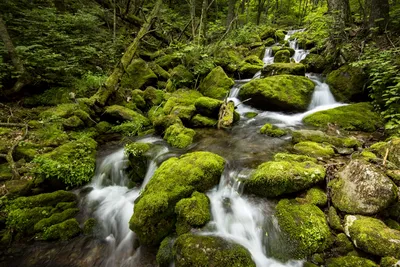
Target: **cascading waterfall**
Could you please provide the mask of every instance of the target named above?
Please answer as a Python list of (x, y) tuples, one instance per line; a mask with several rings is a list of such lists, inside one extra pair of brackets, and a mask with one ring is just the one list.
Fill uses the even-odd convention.
[(309, 53), (309, 51), (307, 50), (299, 49), (299, 45), (298, 44), (297, 39), (291, 40), (290, 39), (293, 34), (304, 31), (304, 29), (299, 29), (301, 30), (295, 30), (287, 31), (289, 32), (285, 35), (285, 39), (284, 40), (289, 42), (290, 49), (291, 48), (295, 50), (295, 55), (294, 53), (293, 58), (295, 61), (297, 63), (304, 59)]

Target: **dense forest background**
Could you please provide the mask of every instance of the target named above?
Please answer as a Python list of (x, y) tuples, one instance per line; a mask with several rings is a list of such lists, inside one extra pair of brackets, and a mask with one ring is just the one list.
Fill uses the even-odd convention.
[[(400, 97), (399, 69), (400, 62), (399, 55), (400, 3), (396, 0), (327, 0), (171, 0), (163, 1), (160, 13), (151, 24), (151, 29), (142, 37), (138, 55), (145, 59), (152, 59), (161, 54), (174, 54), (195, 76), (197, 80), (203, 78), (215, 65), (216, 56), (223, 47), (246, 45), (259, 43), (271, 28), (288, 30), (303, 28), (307, 29), (296, 36), (302, 45), (323, 58), (325, 72), (350, 64), (363, 69), (369, 78), (365, 87), (376, 108), (381, 111), (387, 122), (386, 129), (397, 129), (400, 123), (399, 101)], [(21, 100), (23, 105), (53, 105), (72, 101), (69, 94), (74, 92), (74, 97), (91, 97), (111, 73), (125, 51), (137, 35), (141, 26), (146, 23), (150, 13), (157, 1), (124, 0), (6, 0), (0, 3), (0, 91), (2, 99), (10, 101)], [(188, 81), (187, 85), (195, 89), (198, 84)]]

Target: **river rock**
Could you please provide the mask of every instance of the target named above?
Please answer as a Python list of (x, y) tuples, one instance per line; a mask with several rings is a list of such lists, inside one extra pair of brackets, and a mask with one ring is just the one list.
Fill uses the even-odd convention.
[(332, 202), (335, 207), (344, 212), (358, 214), (370, 215), (375, 214), (385, 209), (397, 199), (397, 193), (398, 189), (394, 183), (381, 171), (371, 164), (362, 160), (353, 160), (340, 172), (338, 174), (338, 179), (333, 180), (329, 185), (332, 191)]
[(199, 114), (216, 119), (218, 119), (218, 115), (219, 111), (220, 108), (223, 103), (223, 101), (207, 97), (201, 97), (196, 100), (195, 104), (196, 110)]
[(193, 129), (187, 128), (181, 124), (177, 123), (175, 123), (167, 128), (164, 135), (164, 139), (172, 146), (178, 148), (186, 148), (193, 143), (193, 139), (196, 133)]
[(125, 73), (121, 79), (121, 87), (129, 89), (139, 89), (145, 86), (151, 85), (157, 81), (157, 75), (152, 71), (150, 67), (143, 59), (138, 58), (133, 60), (127, 68)]
[(355, 256), (342, 256), (344, 257), (332, 258), (328, 259), (326, 263), (326, 267), (353, 267), (357, 266), (368, 267), (378, 267), (378, 265), (372, 261), (371, 260)]
[(304, 111), (306, 110), (311, 99), (311, 96), (315, 86), (313, 82), (307, 78), (293, 75), (278, 75), (276, 76), (268, 77), (266, 78), (253, 80), (242, 87), (240, 91), (239, 95), (242, 100), (249, 99), (248, 103), (257, 108), (265, 110), (278, 111)]
[(311, 53), (307, 55), (305, 59), (301, 60), (301, 63), (304, 64), (307, 71), (308, 72), (318, 73), (322, 73), (326, 68), (328, 64), (328, 63), (324, 56), (316, 54), (311, 54)]
[(344, 130), (353, 131), (359, 131), (372, 132), (376, 130), (383, 125), (382, 119), (380, 117), (377, 113), (373, 111), (373, 106), (369, 103), (358, 103), (356, 104), (348, 105), (314, 113), (305, 117), (302, 121), (307, 125), (309, 125), (321, 128), (327, 128), (330, 126), (340, 128)]
[(379, 256), (392, 256), (396, 258), (400, 258), (400, 231), (388, 228), (382, 221), (374, 218), (357, 215), (358, 216), (350, 215), (345, 216), (345, 226), (344, 226), (346, 235), (350, 237), (356, 247), (368, 253)]
[(241, 79), (252, 78), (256, 73), (262, 69), (264, 65), (262, 60), (260, 60), (258, 56), (255, 55), (246, 57), (244, 61), (240, 64), (239, 69), (239, 78)]
[(134, 213), (130, 221), (130, 229), (137, 234), (141, 244), (159, 244), (161, 240), (173, 231), (177, 216), (174, 211), (175, 207), (179, 200), (190, 197), (194, 191), (204, 192), (217, 185), (223, 170), (225, 162), (223, 158), (215, 154), (208, 152), (194, 152), (183, 155), (179, 158), (171, 158), (161, 164), (140, 196), (136, 201), (134, 208)]
[(335, 153), (335, 152), (332, 146), (328, 144), (312, 142), (313, 141), (303, 141), (305, 142), (296, 143), (298, 144), (294, 145), (294, 149), (297, 153), (302, 154), (313, 157), (320, 158), (327, 158), (332, 157)]
[(284, 50), (280, 50), (277, 52), (276, 53), (274, 57), (274, 63), (289, 63), (290, 61), (290, 51), (285, 49)]
[(124, 150), (125, 154), (128, 158), (129, 162), (128, 175), (131, 181), (136, 182), (142, 182), (146, 175), (147, 169), (148, 160), (148, 156), (146, 153), (151, 149), (151, 145), (147, 143), (139, 143), (133, 142), (125, 145)]
[(298, 162), (292, 161), (272, 161), (261, 164), (248, 179), (244, 181), (244, 189), (246, 193), (254, 194), (263, 197), (276, 197), (280, 195), (296, 192), (312, 187), (315, 184), (324, 180), (325, 176), (325, 171), (324, 167), (311, 161)]
[(286, 252), (292, 257), (300, 259), (311, 255), (317, 252), (320, 252), (329, 247), (333, 240), (331, 234), (329, 227), (324, 214), (318, 207), (312, 204), (300, 204), (294, 200), (282, 199), (276, 207), (276, 216), (278, 220), (280, 228), (287, 240), (287, 248)]
[(247, 249), (240, 245), (216, 236), (206, 236), (189, 234), (185, 234), (178, 237), (174, 245), (174, 256), (176, 267), (190, 267), (195, 266), (204, 267), (208, 266), (221, 267), (231, 266), (242, 267), (254, 267), (256, 266), (253, 261), (251, 255)]
[(103, 115), (104, 118), (108, 121), (112, 123), (129, 121), (141, 123), (146, 124), (148, 124), (148, 121), (146, 117), (135, 111), (126, 107), (121, 106), (117, 105), (114, 105), (107, 107)]
[(305, 74), (305, 67), (303, 64), (299, 63), (273, 63), (275, 64), (270, 64), (265, 66), (262, 71), (262, 75), (267, 76), (279, 75), (286, 74), (304, 76)]
[(297, 131), (292, 131), (292, 142), (296, 144), (297, 143), (305, 141), (309, 141), (321, 143), (328, 143), (336, 147), (351, 148), (357, 148), (361, 146), (361, 143), (356, 138), (352, 137), (340, 137), (328, 135), (321, 131), (317, 130), (295, 130)]
[(217, 99), (223, 99), (227, 96), (229, 91), (234, 84), (233, 79), (229, 78), (221, 67), (219, 66), (212, 70), (200, 84), (199, 91), (205, 96)]

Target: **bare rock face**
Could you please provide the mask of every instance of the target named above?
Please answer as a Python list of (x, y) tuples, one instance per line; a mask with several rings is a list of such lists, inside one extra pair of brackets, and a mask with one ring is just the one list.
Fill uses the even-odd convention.
[(397, 199), (397, 187), (387, 176), (373, 165), (367, 162), (360, 160), (353, 160), (337, 175), (339, 175), (338, 179), (333, 180), (329, 185), (332, 189), (332, 202), (335, 207), (344, 212), (356, 214), (371, 215), (379, 212), (386, 208)]

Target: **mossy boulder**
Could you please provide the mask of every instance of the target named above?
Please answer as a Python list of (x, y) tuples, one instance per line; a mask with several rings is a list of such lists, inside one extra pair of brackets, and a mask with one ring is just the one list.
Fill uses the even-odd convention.
[(262, 30), (260, 34), (260, 38), (263, 40), (265, 40), (269, 38), (274, 38), (275, 36), (276, 29), (275, 29), (271, 27), (268, 26), (266, 27)]
[(223, 101), (207, 97), (201, 97), (196, 100), (195, 104), (196, 110), (199, 114), (213, 118), (217, 119), (218, 117), (219, 110), (221, 106), (223, 103)]
[(208, 127), (216, 127), (218, 123), (218, 120), (213, 118), (206, 117), (199, 114), (196, 114), (191, 120), (190, 125), (193, 127), (199, 128)]
[(157, 58), (155, 61), (155, 63), (159, 65), (161, 67), (167, 70), (172, 68), (180, 64), (181, 64), (182, 60), (180, 55), (178, 54), (168, 54)]
[(335, 152), (332, 146), (328, 144), (318, 143), (310, 141), (303, 141), (305, 142), (300, 142), (295, 145), (294, 144), (294, 149), (297, 153), (302, 154), (313, 157), (320, 158), (327, 158), (332, 157), (335, 153)]
[(302, 65), (303, 63), (305, 67), (307, 71), (307, 72), (320, 73), (321, 73), (327, 68), (328, 64), (328, 63), (324, 56), (316, 54), (311, 54), (311, 53), (307, 55), (306, 58), (301, 61)]
[(195, 90), (190, 90), (180, 89), (176, 91), (175, 92), (166, 94), (164, 98), (168, 101), (164, 104), (163, 110), (166, 115), (171, 114), (172, 110), (177, 106), (190, 106), (194, 105), (198, 98), (200, 98), (204, 96), (199, 92)]
[(332, 180), (329, 185), (331, 188), (332, 202), (335, 207), (344, 212), (356, 214), (372, 215), (384, 210), (396, 200), (398, 188), (385, 174), (370, 163), (360, 160), (353, 160), (341, 171), (338, 174), (338, 179)]
[(242, 79), (248, 78), (252, 78), (255, 74), (263, 68), (264, 64), (262, 60), (260, 60), (258, 56), (252, 55), (254, 56), (250, 56), (246, 57), (244, 61), (240, 64), (238, 72), (239, 72), (239, 77)]
[(122, 76), (120, 84), (122, 88), (133, 89), (139, 89), (146, 86), (153, 84), (157, 81), (157, 76), (152, 70), (148, 64), (142, 59), (138, 58), (132, 60), (132, 61), (127, 68), (124, 75)]
[(275, 76), (265, 78), (253, 80), (242, 87), (239, 94), (241, 99), (252, 99), (247, 102), (251, 105), (259, 109), (275, 111), (305, 111), (307, 108), (310, 101), (315, 86), (313, 82), (307, 78), (293, 75), (279, 75)]
[(209, 266), (222, 267), (228, 266), (245, 267), (254, 267), (256, 266), (252, 259), (251, 255), (248, 250), (242, 246), (226, 240), (220, 237), (214, 236), (207, 236), (188, 234), (178, 237), (174, 245), (174, 256), (176, 267), (190, 267), (194, 266), (203, 267)]
[(172, 262), (173, 262), (174, 256), (173, 251), (173, 247), (175, 240), (175, 238), (168, 236), (162, 241), (157, 252), (156, 259), (156, 260), (160, 267), (169, 267)]
[(343, 227), (341, 223), (341, 220), (338, 214), (337, 213), (336, 209), (332, 206), (330, 206), (328, 212), (328, 222), (331, 228), (337, 231), (342, 232), (343, 232)]
[(325, 177), (325, 171), (324, 167), (311, 161), (300, 162), (290, 161), (270, 161), (262, 164), (254, 171), (250, 178), (244, 181), (244, 191), (247, 193), (254, 194), (263, 197), (276, 197), (285, 194), (297, 192), (309, 188), (318, 183), (323, 181)]
[(178, 65), (170, 71), (171, 79), (174, 84), (175, 87), (178, 88), (185, 87), (189, 87), (194, 81), (194, 75), (183, 65)]
[(308, 203), (316, 205), (320, 207), (322, 207), (326, 206), (327, 202), (328, 201), (326, 192), (319, 188), (315, 187), (310, 189), (309, 189), (306, 194), (305, 199)]
[(355, 256), (342, 256), (344, 257), (331, 258), (327, 260), (326, 265), (328, 267), (353, 267), (357, 266), (368, 267), (378, 267), (378, 265), (372, 261), (368, 259)]
[(285, 49), (286, 50), (281, 50), (277, 51), (274, 57), (274, 63), (290, 63), (290, 51)]
[(65, 210), (61, 212), (52, 214), (50, 217), (42, 219), (35, 224), (34, 227), (34, 231), (37, 232), (44, 232), (45, 230), (53, 225), (63, 222), (66, 220), (73, 218), (79, 211), (79, 209), (75, 208), (71, 208)]
[(380, 263), (380, 267), (394, 267), (392, 266), (396, 267), (396, 265), (398, 265), (399, 260), (393, 257), (382, 257)]
[(25, 197), (20, 197), (13, 200), (10, 204), (11, 209), (19, 209), (39, 207), (55, 206), (59, 203), (74, 202), (78, 199), (74, 193), (61, 190), (50, 193), (46, 193), (33, 196)]
[(317, 161), (316, 159), (305, 155), (301, 155), (285, 153), (278, 153), (274, 155), (274, 160), (277, 161), (292, 161), (299, 162), (310, 161), (316, 163), (317, 163)]
[(78, 116), (74, 115), (63, 121), (63, 123), (64, 129), (69, 130), (74, 129), (78, 129), (84, 127), (85, 124)]
[(179, 158), (171, 158), (161, 164), (140, 196), (136, 201), (134, 209), (134, 213), (130, 221), (130, 228), (138, 235), (139, 239), (142, 244), (156, 244), (160, 243), (162, 239), (172, 232), (177, 218), (175, 211), (175, 206), (181, 199), (190, 197), (195, 191), (204, 192), (210, 189), (218, 183), (223, 170), (225, 162), (223, 158), (215, 154), (208, 152), (194, 152), (183, 155)]
[(242, 62), (244, 57), (241, 52), (236, 48), (238, 47), (223, 47), (218, 49), (214, 55), (215, 57), (215, 61), (216, 65), (220, 66), (227, 72), (231, 74), (235, 73), (239, 67), (240, 63)]
[(329, 124), (333, 124), (340, 128), (344, 130), (353, 131), (359, 131), (372, 132), (376, 130), (383, 125), (382, 120), (378, 114), (374, 112), (371, 104), (367, 103), (359, 103), (350, 105), (343, 106), (324, 111), (320, 111), (307, 116), (302, 121), (307, 125), (315, 126), (321, 128), (327, 128)]
[(388, 228), (382, 221), (374, 218), (357, 215), (358, 216), (350, 215), (345, 216), (345, 231), (357, 248), (374, 255), (383, 257), (386, 256), (391, 256), (396, 258), (400, 258), (400, 231)]
[(171, 126), (175, 124), (183, 125), (181, 119), (174, 115), (164, 115), (164, 113), (161, 114), (163, 115), (158, 116), (155, 118), (154, 119), (153, 124), (155, 131), (161, 135), (164, 135), (166, 130), (167, 129)]
[(229, 91), (234, 84), (234, 81), (230, 78), (229, 78), (221, 67), (217, 67), (212, 70), (200, 84), (199, 87), (199, 91), (205, 96), (217, 99), (222, 99), (226, 97)]
[(159, 65), (153, 62), (154, 63), (150, 63), (149, 65), (151, 69), (157, 77), (159, 81), (166, 81), (171, 78), (171, 75), (164, 69)]
[(151, 149), (151, 145), (147, 143), (141, 143), (133, 142), (125, 145), (124, 150), (127, 156), (129, 161), (129, 165), (128, 174), (131, 181), (136, 182), (142, 182), (145, 177), (147, 171), (148, 157), (147, 152)]
[(338, 101), (344, 102), (357, 101), (363, 101), (367, 100), (367, 92), (364, 88), (367, 77), (362, 69), (347, 65), (343, 66), (337, 70), (333, 71), (327, 75), (326, 83), (329, 85), (332, 93)]
[(218, 121), (218, 128), (228, 128), (232, 126), (232, 124), (240, 119), (240, 115), (235, 111), (235, 105), (233, 101), (227, 101), (229, 102), (224, 102), (220, 109), (220, 117)]
[(130, 106), (131, 105), (133, 104), (135, 107), (141, 109), (139, 110), (144, 110), (146, 107), (146, 102), (144, 98), (144, 91), (137, 89), (133, 90), (131, 90), (130, 95), (131, 99), (129, 102)]
[(176, 230), (179, 235), (186, 233), (190, 231), (192, 227), (201, 227), (210, 221), (211, 217), (210, 206), (210, 202), (208, 198), (204, 193), (194, 192), (190, 198), (186, 198), (182, 199), (176, 204), (175, 208), (175, 212), (177, 216)]
[(73, 218), (57, 224), (51, 226), (44, 232), (43, 237), (46, 240), (67, 240), (72, 238), (80, 234), (81, 230), (78, 221), (74, 218)]
[(283, 30), (279, 30), (275, 31), (275, 40), (278, 42), (283, 42), (286, 34), (285, 34)]
[(196, 132), (193, 130), (189, 128), (184, 127), (183, 125), (179, 124), (176, 123), (168, 127), (165, 132), (164, 137), (164, 138), (171, 146), (179, 148), (186, 148), (190, 145), (192, 144), (194, 136), (195, 136)]
[(275, 126), (271, 124), (267, 123), (260, 129), (260, 133), (272, 137), (280, 137), (285, 135), (286, 133), (286, 131)]
[(103, 115), (104, 118), (108, 121), (112, 123), (120, 122), (118, 123), (120, 123), (128, 121), (137, 122), (143, 124), (148, 124), (147, 118), (135, 111), (126, 107), (121, 106), (117, 105), (114, 105), (107, 107)]
[(299, 63), (273, 63), (275, 64), (270, 64), (265, 66), (262, 71), (262, 75), (267, 76), (279, 75), (286, 74), (304, 76), (305, 74), (305, 67), (303, 64)]
[[(47, 124), (50, 122), (65, 123), (67, 127), (71, 124), (76, 124), (76, 120), (75, 116), (78, 118), (88, 126), (93, 126), (94, 124), (92, 117), (91, 119), (92, 112), (88, 106), (83, 102), (77, 102), (79, 103), (67, 104), (62, 104), (55, 107), (50, 108), (40, 113), (39, 116), (40, 119)], [(70, 117), (74, 117), (73, 119), (69, 119)], [(79, 127), (83, 127), (80, 124)]]
[(318, 207), (312, 204), (300, 204), (293, 200), (283, 199), (278, 204), (276, 207), (276, 215), (281, 231), (282, 231), (287, 242), (287, 252), (291, 257), (299, 259), (309, 256), (317, 252), (321, 252), (330, 246), (332, 242), (332, 239), (330, 230), (324, 214)]
[(147, 87), (144, 92), (144, 99), (149, 107), (153, 106), (160, 105), (164, 99), (164, 93), (162, 90), (154, 89), (156, 88), (149, 86), (151, 87)]
[(296, 144), (300, 142), (309, 141), (321, 143), (328, 143), (336, 147), (352, 148), (356, 148), (361, 147), (361, 142), (356, 139), (357, 138), (351, 137), (344, 137), (332, 136), (324, 133), (324, 132), (317, 130), (295, 130), (297, 131), (292, 131), (292, 142)]
[(196, 109), (194, 105), (189, 105), (191, 106), (177, 106), (173, 107), (170, 113), (172, 115), (174, 115), (181, 119), (181, 121), (185, 123), (185, 124), (189, 122), (196, 112)]

